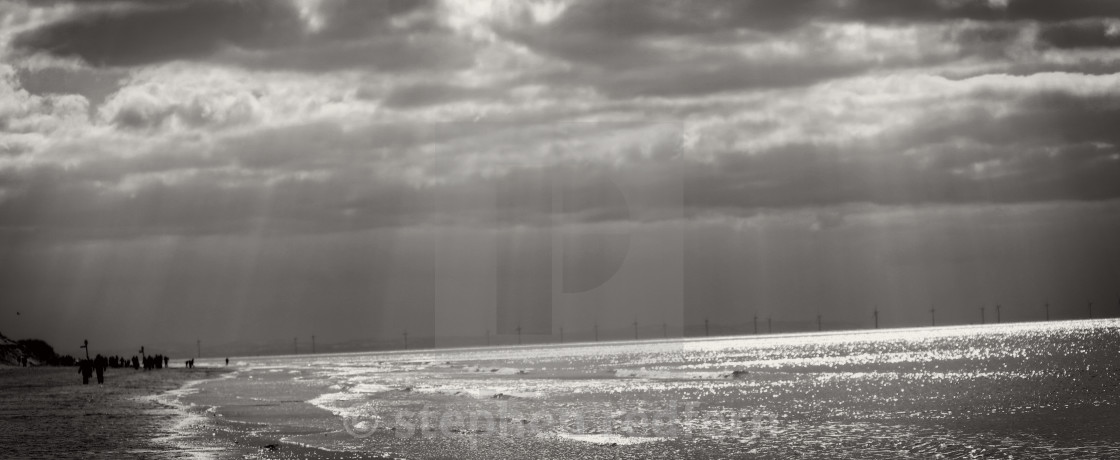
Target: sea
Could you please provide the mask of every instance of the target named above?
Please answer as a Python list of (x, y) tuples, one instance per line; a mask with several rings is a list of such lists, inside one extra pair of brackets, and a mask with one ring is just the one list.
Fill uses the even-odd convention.
[(860, 459), (929, 458), (1120, 458), (1120, 319), (1092, 320), (631, 341), (246, 358), (230, 360), (237, 371), (219, 379), (200, 382), (175, 396), (177, 403), (192, 415), (194, 423), (179, 423), (177, 442), (212, 450), (216, 438), (242, 449), (260, 449), (263, 459), (271, 452), (297, 448), (329, 458), (366, 454), (376, 458), (829, 458)]

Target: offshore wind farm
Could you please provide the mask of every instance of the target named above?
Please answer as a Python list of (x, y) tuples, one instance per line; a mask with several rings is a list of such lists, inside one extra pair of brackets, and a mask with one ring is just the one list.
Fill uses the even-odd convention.
[[(630, 339), (681, 338), (723, 336), (744, 336), (759, 335), (758, 314), (753, 314), (749, 323), (721, 322), (713, 326), (709, 318), (704, 318), (702, 323), (674, 325), (671, 329), (667, 322), (646, 326), (637, 322), (604, 329), (602, 337), (597, 322), (590, 330), (568, 329), (565, 341), (565, 326), (559, 325), (552, 334), (506, 335), (491, 334), (489, 329), (482, 331), (481, 336), (473, 337), (467, 334), (437, 340), (433, 337), (413, 335), (413, 348), (435, 348), (437, 343), (443, 347), (470, 347), (577, 342), (615, 341)], [(880, 312), (877, 306), (870, 310), (867, 321), (861, 323), (860, 318), (826, 319), (825, 314), (817, 314), (814, 322), (804, 318), (786, 318), (779, 320), (777, 330), (773, 326), (772, 316), (765, 317), (770, 320), (761, 334), (785, 333), (803, 333), (811, 331), (852, 332), (880, 328)], [(408, 333), (406, 329), (401, 335), (402, 339), (377, 342), (359, 340), (342, 343), (328, 343), (324, 350), (331, 352), (383, 351), (408, 348)], [(1015, 316), (1015, 322), (1050, 322), (1050, 302), (1042, 302), (1038, 309), (1028, 306)], [(890, 318), (884, 317), (883, 328), (918, 328), (921, 324), (891, 322)], [(952, 325), (988, 324), (987, 307), (980, 305), (978, 321), (957, 323)], [(281, 347), (269, 348), (265, 345), (255, 355), (285, 355), (290, 353)], [(1076, 312), (1060, 320), (1093, 319), (1088, 301), (1085, 311), (1078, 317)], [(1002, 324), (1003, 304), (995, 304), (993, 309), (998, 313), (991, 323)], [(1120, 318), (1120, 297), (1113, 308), (1105, 318)], [(211, 354), (222, 355), (238, 354), (235, 350), (216, 347)], [(937, 326), (935, 308), (930, 308), (930, 326)], [(314, 335), (310, 335), (312, 344), (311, 353), (315, 353)], [(297, 348), (293, 354), (301, 354)]]

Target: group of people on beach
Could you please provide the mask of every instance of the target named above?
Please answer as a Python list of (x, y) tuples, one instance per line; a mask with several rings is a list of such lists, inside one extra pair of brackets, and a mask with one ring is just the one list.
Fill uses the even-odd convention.
[(78, 365), (78, 371), (81, 375), (83, 380), (83, 384), (88, 384), (91, 377), (96, 373), (97, 383), (104, 384), (104, 373), (110, 364), (110, 359), (99, 354), (94, 358), (81, 360)]
[(145, 356), (143, 359), (144, 369), (147, 370), (161, 369), (164, 367), (170, 367), (169, 362), (170, 358), (162, 355), (157, 354), (152, 356)]
[[(91, 360), (88, 356), (88, 340), (80, 348), (87, 348), (87, 358), (78, 362), (78, 373), (82, 376), (83, 384), (88, 384), (92, 376), (96, 374), (98, 384), (104, 384), (104, 373), (107, 368), (124, 368), (131, 367), (137, 371), (142, 364), (145, 371), (170, 367), (170, 358), (161, 354), (149, 355), (144, 354), (144, 346), (140, 350), (140, 357), (134, 355), (130, 359), (115, 355), (106, 357), (99, 354)], [(194, 368), (195, 359), (184, 360), (184, 368)], [(26, 358), (23, 358), (23, 365), (27, 366)], [(225, 364), (229, 366), (229, 359), (225, 358)]]
[[(155, 355), (132, 356), (131, 359), (115, 355), (108, 358), (99, 354), (92, 359), (84, 359), (78, 362), (78, 373), (82, 375), (83, 384), (88, 384), (95, 373), (98, 384), (104, 384), (104, 373), (107, 368), (126, 368), (130, 367), (138, 371), (142, 365), (145, 371), (169, 367), (170, 358), (159, 354)], [(193, 359), (187, 362), (189, 367), (193, 367)]]
[(112, 368), (116, 368), (133, 367), (139, 365), (138, 358), (134, 356), (130, 359), (115, 355), (107, 358), (108, 362), (108, 367)]

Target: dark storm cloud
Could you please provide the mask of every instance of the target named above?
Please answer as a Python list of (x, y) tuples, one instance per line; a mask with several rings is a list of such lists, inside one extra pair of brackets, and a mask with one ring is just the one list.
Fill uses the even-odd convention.
[[(278, 234), (316, 234), (384, 228), (397, 228), (463, 219), (472, 223), (539, 226), (557, 223), (623, 221), (629, 216), (625, 201), (604, 202), (586, 199), (587, 195), (611, 188), (611, 178), (590, 170), (577, 182), (561, 183), (565, 173), (547, 169), (523, 168), (496, 179), (423, 187), (382, 179), (374, 180), (373, 167), (350, 166), (331, 170), (316, 178), (254, 176), (245, 172), (230, 172), (220, 167), (200, 170), (171, 181), (150, 180), (126, 189), (109, 189), (91, 180), (90, 174), (75, 175), (60, 168), (46, 168), (17, 177), (0, 176), (0, 184), (16, 191), (0, 204), (0, 230), (31, 229), (61, 236), (127, 238), (143, 235), (193, 235), (243, 233), (259, 229)], [(493, 205), (455, 209), (453, 215), (437, 215), (433, 200), (438, 197), (477, 193), (489, 190), (499, 198)], [(562, 213), (551, 210), (553, 176), (557, 186), (571, 185)], [(535, 197), (547, 206), (525, 206), (526, 197)]]
[[(698, 166), (687, 175), (685, 203), (694, 212), (717, 209), (799, 208), (809, 206), (829, 206), (850, 203), (871, 203), (888, 205), (959, 204), (992, 202), (1011, 203), (1068, 200), (1102, 200), (1120, 197), (1120, 188), (1113, 179), (1120, 173), (1120, 164), (1111, 157), (1118, 153), (1116, 149), (1082, 145), (1055, 148), (1061, 153), (1041, 152), (1024, 153), (1016, 148), (973, 148), (954, 152), (951, 147), (944, 147), (932, 166), (918, 159), (900, 156), (873, 160), (854, 158), (837, 151), (822, 151), (819, 147), (802, 145), (749, 157), (728, 154), (717, 166)], [(986, 160), (1004, 162), (990, 166), (1002, 172), (990, 177), (968, 174), (969, 168)], [(954, 166), (965, 170), (956, 173)]]
[[(918, 144), (937, 141), (955, 137), (971, 139), (990, 144), (1003, 145), (1015, 144), (1030, 145), (1093, 143), (1120, 144), (1120, 132), (1114, 128), (1120, 120), (1120, 99), (1115, 96), (1088, 97), (1071, 95), (1063, 92), (1040, 92), (1015, 102), (1013, 113), (998, 116), (987, 111), (973, 111), (956, 120), (929, 120), (914, 131), (913, 140)], [(976, 97), (982, 98), (991, 90), (976, 91)]]
[(384, 128), (349, 137), (336, 126), (319, 124), (249, 134), (218, 143), (214, 150), (171, 141), (153, 146), (151, 151), (128, 157), (81, 144), (64, 147), (84, 152), (80, 168), (45, 164), (19, 170), (0, 170), (0, 187), (9, 193), (0, 203), (0, 228), (36, 228), (51, 231), (129, 236), (148, 234), (200, 234), (238, 232), (264, 225), (276, 232), (337, 231), (342, 229), (400, 226), (422, 219), (431, 207), (423, 205), (423, 194), (399, 182), (373, 178), (373, 165), (379, 157), (367, 153), (372, 147), (405, 146), (413, 143), (407, 130)]
[(651, 67), (621, 73), (610, 71), (579, 71), (576, 81), (583, 81), (597, 88), (610, 97), (622, 99), (646, 96), (676, 97), (699, 96), (743, 90), (801, 87), (825, 80), (858, 74), (870, 66), (862, 63), (837, 63), (804, 61), (768, 62), (730, 61), (713, 59), (708, 63), (712, 65)]
[[(498, 151), (529, 152), (534, 146), (595, 135), (600, 129), (617, 132), (632, 126), (624, 124), (574, 124), (567, 129), (538, 131), (519, 123), (454, 123), (427, 125), (401, 122), (346, 129), (328, 122), (256, 131), (223, 139), (211, 150), (199, 150), (197, 145), (156, 144), (151, 151), (129, 157), (88, 151), (80, 165), (4, 170), (0, 186), (10, 193), (0, 204), (0, 227), (61, 229), (132, 233), (215, 233), (246, 230), (263, 224), (277, 232), (324, 232), (413, 225), (448, 218), (434, 214), (433, 200), (441, 194), (467, 194), (499, 189), (509, 196), (539, 195), (541, 184), (557, 184), (570, 189), (579, 206), (560, 210), (517, 207), (456, 210), (493, 223), (493, 212), (504, 212), (509, 221), (536, 225), (557, 218), (567, 223), (628, 220), (625, 204), (599, 202), (594, 195), (621, 174), (648, 178), (655, 190), (679, 176), (678, 164), (655, 155), (602, 152), (605, 161), (624, 161), (623, 172), (592, 160), (574, 170), (529, 162), (503, 170), (463, 170), (474, 154)], [(851, 142), (799, 142), (753, 151), (727, 151), (713, 161), (684, 158), (685, 204), (697, 213), (734, 209), (799, 208), (863, 202), (896, 205), (932, 203), (1023, 202), (1065, 200), (1102, 200), (1120, 198), (1120, 148), (1120, 100), (1114, 96), (1079, 96), (1064, 92), (1034, 92), (1024, 97), (1004, 79), (972, 91), (966, 98), (978, 104), (967, 110), (932, 109), (899, 131)], [(420, 186), (405, 180), (403, 171), (420, 171), (446, 183)], [(755, 128), (765, 131), (777, 127), (763, 122)]]
[(1012, 46), (1022, 35), (1024, 29), (1021, 25), (1010, 23), (972, 23), (946, 31), (941, 38), (947, 42), (958, 44), (961, 48), (962, 57), (973, 56), (989, 59), (996, 59), (1007, 58)]
[[(405, 122), (366, 124), (356, 129), (346, 130), (334, 123), (313, 123), (265, 130), (229, 139), (221, 146), (219, 156), (242, 168), (257, 171), (297, 172), (377, 165), (382, 168), (402, 164), (415, 165), (425, 158), (416, 151), (422, 147), (450, 143), (461, 142), (464, 150), (472, 138), (516, 128), (510, 125), (467, 123), (433, 123), (429, 125)], [(453, 163), (452, 159), (447, 159), (446, 163)]]
[(502, 92), (495, 89), (480, 87), (471, 87), (459, 85), (442, 83), (431, 83), (427, 84), (412, 84), (393, 89), (381, 102), (387, 106), (397, 108), (412, 108), (432, 106), (474, 99), (485, 99), (498, 98), (502, 97)]
[[(622, 0), (572, 3), (556, 20), (540, 25), (496, 26), (498, 34), (547, 56), (578, 64), (558, 72), (536, 76), (553, 85), (589, 86), (612, 98), (651, 96), (681, 97), (756, 89), (799, 87), (873, 71), (927, 67), (972, 58), (1013, 62), (1029, 20), (1044, 23), (1043, 39), (1053, 39), (1053, 46), (1110, 43), (1106, 30), (1091, 30), (1071, 38), (1058, 21), (1116, 16), (1120, 8), (1108, 3), (1087, 1), (1056, 8), (1032, 0), (1014, 1), (1004, 8), (988, 1), (941, 2), (937, 1), (907, 2), (868, 0), (844, 2), (824, 1), (683, 2), (669, 1), (653, 2)], [(871, 43), (866, 50), (841, 52), (836, 44), (865, 39), (860, 36), (839, 36), (827, 25), (838, 21), (864, 25), (904, 26), (917, 23), (942, 27), (942, 32), (919, 35), (915, 44)], [(1072, 68), (1092, 67), (1092, 61), (1065, 65)], [(960, 46), (956, 53), (943, 50), (948, 43)]]
[(400, 32), (402, 31), (391, 25), (392, 20), (411, 13), (422, 13), (411, 21), (407, 30), (411, 32), (441, 32), (444, 28), (431, 12), (436, 3), (436, 0), (382, 0), (376, 1), (358, 0), (323, 1), (320, 12), (323, 16), (324, 26), (317, 34), (325, 39), (334, 40), (361, 39), (369, 36)]
[(309, 72), (354, 69), (367, 69), (385, 72), (407, 72), (429, 70), (444, 71), (468, 67), (474, 62), (473, 49), (466, 42), (453, 40), (447, 35), (437, 35), (414, 37), (400, 35), (381, 37), (369, 40), (332, 42), (310, 41), (295, 47), (255, 52), (232, 51), (215, 57), (216, 61), (225, 62), (250, 68), (295, 70)]
[(869, 23), (908, 22), (926, 22), (965, 19), (984, 21), (1030, 20), (1046, 22), (1101, 17), (1120, 17), (1120, 4), (1107, 0), (1076, 0), (1057, 2), (1046, 0), (1009, 0), (1006, 6), (987, 0), (942, 1), (936, 0), (899, 1), (893, 0), (749, 0), (665, 1), (610, 0), (577, 3), (565, 11), (561, 17), (548, 26), (551, 31), (567, 34), (584, 34), (620, 38), (704, 34), (725, 30), (742, 28), (772, 31), (791, 29), (813, 21), (853, 21)]
[[(56, 56), (80, 58), (94, 66), (133, 66), (181, 59), (226, 61), (245, 66), (315, 71), (349, 68), (374, 68), (386, 71), (457, 67), (472, 61), (463, 42), (450, 39), (449, 32), (439, 24), (432, 11), (433, 3), (425, 1), (348, 1), (326, 2), (313, 27), (290, 2), (274, 1), (197, 0), (139, 5), (122, 8), (80, 10), (72, 17), (25, 32), (16, 37), (12, 47), (25, 52), (45, 52)], [(393, 24), (403, 16), (409, 16), (401, 25)]]
[(155, 6), (147, 5), (118, 10), (78, 12), (76, 16), (23, 33), (14, 42), (14, 48), (32, 51), (44, 51), (57, 56), (79, 57), (96, 66), (127, 66), (172, 60), (206, 57), (226, 45), (245, 46), (255, 48), (277, 46), (295, 41), (302, 27), (298, 20), (298, 15), (288, 3), (268, 1), (240, 2), (217, 0), (204, 0), (188, 2), (175, 2)]
[(986, 202), (1018, 203), (1065, 200), (1104, 200), (1120, 198), (1120, 140), (1120, 99), (1079, 97), (1062, 94), (1044, 94), (1019, 101), (1010, 115), (996, 115), (981, 109), (946, 120), (941, 113), (916, 122), (912, 129), (885, 139), (848, 145), (792, 144), (759, 152), (727, 152), (711, 164), (694, 164), (686, 176), (686, 204), (695, 211), (716, 208), (778, 208), (833, 205), (862, 202), (893, 205), (930, 203), (955, 204)]
[(988, 67), (981, 69), (971, 68), (951, 68), (941, 69), (934, 73), (949, 79), (959, 80), (986, 75), (996, 72), (1006, 75), (1015, 76), (1028, 76), (1041, 73), (1060, 72), (1073, 73), (1087, 75), (1111, 75), (1120, 71), (1120, 62), (1109, 59), (1087, 57), (1065, 61), (1032, 61), (1016, 62), (1012, 61), (1000, 62), (992, 62)]
[[(409, 123), (373, 125), (347, 131), (332, 123), (315, 123), (249, 133), (224, 139), (211, 149), (173, 141), (152, 146), (150, 151), (128, 157), (77, 145), (69, 147), (83, 151), (83, 160), (78, 167), (45, 164), (20, 170), (0, 169), (0, 189), (9, 192), (0, 203), (0, 229), (33, 228), (52, 233), (107, 237), (130, 237), (159, 234), (182, 235), (240, 233), (263, 227), (274, 233), (310, 234), (410, 226), (463, 219), (473, 223), (493, 224), (500, 215), (509, 224), (541, 225), (553, 222), (596, 222), (626, 220), (625, 202), (599, 203), (592, 197), (609, 185), (613, 176), (590, 164), (577, 171), (543, 164), (513, 167), (503, 173), (457, 171), (464, 163), (450, 158), (423, 159), (419, 151), (444, 145), (468, 146), (489, 136), (514, 136), (505, 141), (512, 150), (535, 138), (512, 135), (525, 128), (513, 123), (456, 123), (428, 126)], [(433, 202), (437, 197), (476, 194), (480, 192), (496, 193), (513, 201), (457, 210), (449, 215), (437, 214)], [(552, 184), (572, 198), (562, 212), (518, 205), (516, 198), (535, 196), (549, 204)], [(446, 183), (423, 185), (408, 182), (402, 173), (409, 168), (421, 168)], [(641, 164), (632, 164), (630, 170), (640, 170)]]
[(1054, 24), (1043, 27), (1039, 34), (1039, 39), (1044, 43), (1057, 48), (1071, 49), (1076, 48), (1113, 48), (1120, 47), (1120, 29), (1112, 30), (1118, 27), (1099, 20), (1082, 21)]
[[(131, 236), (149, 234), (190, 234), (235, 233), (263, 226), (276, 233), (330, 232), (357, 229), (405, 226), (426, 221), (431, 213), (431, 192), (409, 185), (379, 170), (400, 167), (400, 159), (414, 146), (440, 139), (438, 135), (426, 139), (421, 130), (411, 125), (376, 126), (349, 133), (332, 124), (316, 123), (231, 137), (209, 150), (194, 144), (163, 143), (140, 155), (123, 156), (94, 149), (86, 152), (80, 168), (46, 164), (20, 170), (0, 170), (0, 188), (10, 192), (0, 203), (0, 228), (40, 228), (47, 231), (80, 234), (84, 232), (106, 236)], [(68, 148), (83, 149), (80, 144)]]
[[(1109, 45), (1107, 23), (1085, 17), (1111, 15), (1115, 9), (1107, 3), (1076, 1), (1056, 10), (1034, 1), (1013, 1), (1004, 8), (988, 2), (916, 2), (903, 7), (888, 1), (814, 2), (578, 2), (546, 26), (500, 27), (498, 32), (542, 54), (579, 65), (557, 66), (508, 78), (520, 85), (543, 85), (557, 97), (537, 110), (499, 107), (486, 123), (432, 123), (422, 117), (367, 126), (353, 119), (345, 129), (338, 120), (257, 127), (270, 108), (220, 111), (203, 98), (179, 97), (174, 104), (122, 104), (117, 111), (104, 111), (106, 122), (127, 135), (170, 136), (153, 151), (83, 156), (79, 166), (5, 171), (4, 223), (12, 226), (132, 223), (134, 227), (201, 229), (244, 226), (260, 218), (324, 229), (388, 225), (422, 221), (424, 212), (410, 207), (427, 199), (417, 183), (405, 184), (405, 174), (529, 192), (537, 166), (518, 163), (538, 146), (595, 133), (543, 133), (537, 125), (589, 115), (666, 113), (685, 116), (734, 118), (756, 109), (737, 101), (682, 102), (669, 108), (645, 106), (644, 96), (692, 97), (762, 88), (777, 90), (756, 100), (761, 112), (780, 104), (781, 91), (868, 72), (942, 64), (965, 57), (1005, 59), (1008, 47), (1022, 36), (1026, 19), (1042, 21), (1040, 40), (1055, 48)], [(963, 98), (975, 111), (933, 112), (902, 132), (846, 143), (788, 140), (758, 151), (727, 151), (713, 164), (689, 164), (689, 204), (697, 209), (813, 206), (854, 202), (903, 204), (1113, 198), (1120, 194), (1107, 178), (1115, 173), (1118, 113), (1114, 100), (1041, 93), (1026, 99), (979, 92)], [(18, 45), (108, 65), (131, 65), (177, 59), (203, 59), (272, 68), (328, 69), (363, 64), (357, 55), (375, 56), (376, 66), (398, 70), (463, 65), (474, 57), (444, 42), (454, 42), (428, 2), (324, 2), (314, 28), (290, 4), (208, 0), (80, 11), (75, 16), (20, 35)], [(828, 42), (840, 40), (823, 23), (848, 20), (878, 23), (950, 21), (963, 18), (978, 20), (931, 32), (930, 38), (962, 45), (963, 52), (926, 56), (920, 39), (917, 54), (870, 48), (839, 57)], [(478, 86), (431, 80), (388, 84), (380, 106), (398, 109), (419, 109), (479, 101), (500, 107), (513, 99), (498, 83)], [(789, 112), (764, 120), (737, 121), (731, 129), (764, 137), (789, 124), (801, 124), (799, 134), (842, 133), (844, 121), (814, 110), (815, 101), (806, 100), (804, 112)], [(173, 135), (180, 130), (215, 133), (231, 126), (247, 133), (221, 136), (212, 152), (191, 152), (200, 146)], [(885, 123), (892, 113), (838, 105), (831, 110), (867, 117), (860, 128)], [(600, 221), (625, 218), (617, 209), (583, 209), (570, 212), (577, 220)], [(604, 151), (595, 167), (607, 170), (612, 161), (633, 167), (641, 157)], [(737, 45), (748, 47), (773, 40), (783, 45), (773, 54), (738, 53)], [(593, 88), (615, 100), (589, 103), (571, 88)], [(25, 155), (23, 144), (8, 143), (3, 151), (7, 156)], [(133, 206), (153, 209), (130, 222)], [(983, 107), (988, 101), (1008, 109), (999, 115)], [(223, 198), (230, 203), (208, 210), (203, 204)], [(186, 210), (174, 215), (162, 214), (163, 208)], [(423, 111), (381, 111), (396, 116)]]
[(593, 87), (611, 98), (625, 99), (643, 96), (684, 97), (749, 89), (784, 88), (804, 86), (824, 80), (857, 74), (874, 67), (898, 65), (902, 63), (866, 58), (840, 59), (824, 50), (808, 52), (813, 56), (770, 56), (746, 57), (736, 52), (725, 50), (682, 50), (659, 48), (646, 41), (567, 33), (554, 35), (532, 31), (507, 31), (505, 36), (526, 44), (542, 53), (580, 64), (563, 70), (527, 77), (526, 83), (545, 81), (552, 87), (579, 86)]
[(44, 68), (37, 70), (19, 69), (17, 75), (20, 86), (32, 94), (40, 95), (47, 94), (79, 94), (89, 100), (92, 106), (98, 105), (110, 95), (120, 89), (125, 73), (117, 70)]

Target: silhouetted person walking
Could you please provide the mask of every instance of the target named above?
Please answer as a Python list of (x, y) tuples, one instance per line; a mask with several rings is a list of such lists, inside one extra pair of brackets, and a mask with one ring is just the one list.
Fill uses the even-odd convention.
[(83, 385), (88, 384), (91, 377), (93, 373), (93, 364), (91, 360), (87, 359), (79, 361), (79, 367), (78, 371), (82, 376)]
[(225, 361), (225, 365), (228, 366), (229, 364), (229, 358), (226, 358)]
[(104, 384), (104, 373), (107, 367), (108, 363), (106, 358), (99, 354), (98, 354), (94, 361), (94, 367), (96, 374), (98, 384)]
[(164, 367), (168, 367), (169, 369), (169, 357), (164, 356), (166, 357), (162, 358), (164, 359)]

